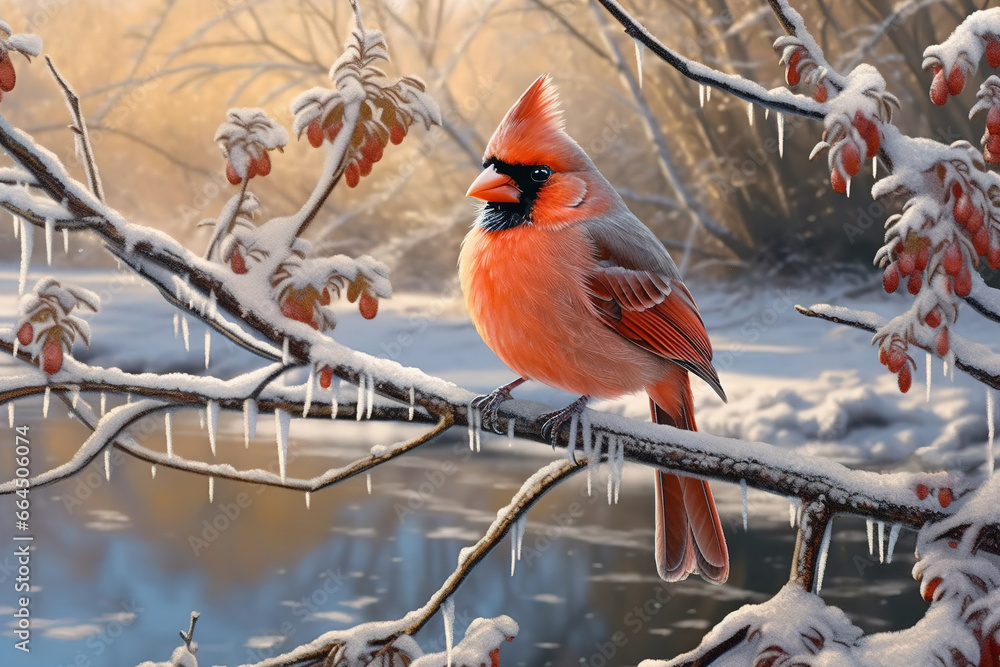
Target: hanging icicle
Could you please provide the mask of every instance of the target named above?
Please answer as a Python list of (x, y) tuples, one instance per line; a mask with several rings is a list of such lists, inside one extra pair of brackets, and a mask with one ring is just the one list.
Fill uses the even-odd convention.
[(283, 483), (286, 479), (287, 469), (288, 447), (290, 419), (290, 414), (284, 410), (276, 409), (274, 413), (276, 424), (276, 436), (278, 452), (280, 478)]
[(571, 417), (568, 443), (567, 448), (567, 455), (570, 461), (574, 463), (576, 462), (576, 448), (577, 432), (579, 428), (579, 415), (575, 413)]
[(155, 480), (157, 472), (157, 468), (156, 464), (152, 464), (151, 467), (151, 478)]
[(371, 419), (373, 410), (374, 400), (374, 388), (375, 382), (373, 376), (367, 373), (367, 395), (366, 418)]
[(752, 102), (747, 102), (747, 114), (749, 126), (753, 127), (754, 123), (755, 107)]
[(47, 417), (49, 409), (51, 392), (50, 387), (46, 386), (43, 397), (42, 413), (43, 419)]
[(886, 564), (892, 563), (893, 552), (901, 529), (901, 524), (896, 523), (891, 527), (888, 542), (886, 557)]
[(180, 315), (176, 311), (173, 315), (173, 326), (174, 338), (177, 339), (180, 334)]
[(408, 421), (412, 421), (414, 419), (415, 407), (415, 389), (411, 386), (409, 389), (409, 400)]
[(106, 414), (106, 410), (107, 398), (106, 393), (102, 391), (100, 394), (100, 416), (102, 417)]
[(796, 524), (797, 512), (797, 505), (795, 501), (790, 501), (789, 506), (789, 521), (790, 527), (794, 528)]
[(445, 633), (447, 661), (447, 667), (452, 667), (454, 635), (455, 609), (455, 604), (452, 597), (448, 597), (442, 604), (441, 609)]
[(366, 376), (360, 373), (358, 381), (358, 390), (356, 412), (356, 421), (361, 421), (364, 413), (364, 403), (366, 395), (365, 386)]
[(284, 337), (282, 343), (282, 363), (287, 366), (291, 360), (289, 346), (289, 341), (287, 337)]
[(214, 485), (215, 487), (214, 481), (215, 481), (213, 476), (209, 476), (208, 483), (208, 490), (209, 502), (210, 504), (214, 502)]
[(46, 218), (44, 222), (45, 248), (47, 265), (51, 266), (52, 262), (52, 252), (54, 228), (54, 220), (51, 218)]
[(745, 532), (748, 530), (748, 489), (746, 479), (741, 479), (740, 484), (742, 507), (742, 516), (743, 528)]
[(511, 577), (515, 572), (515, 563), (521, 559), (522, 545), (526, 522), (526, 516), (522, 515), (513, 522), (510, 530), (511, 550)]
[(784, 144), (784, 113), (776, 113), (778, 140), (778, 146), (779, 158), (783, 158)]
[(371, 472), (366, 472), (366, 486), (368, 495), (372, 495), (372, 491), (373, 483), (372, 476)]
[(643, 82), (643, 61), (645, 46), (638, 38), (634, 38), (635, 55), (636, 59), (637, 75), (637, 82), (640, 89), (642, 88)]
[(80, 395), (80, 391), (79, 387), (74, 386), (71, 390), (71, 405), (74, 410), (76, 410)]
[(313, 392), (315, 381), (315, 369), (311, 365), (306, 382), (305, 389), (305, 396), (302, 414), (303, 418), (307, 418), (313, 397)]
[(190, 334), (188, 322), (186, 316), (182, 315), (181, 318), (181, 328), (185, 351), (190, 351)]
[(173, 457), (172, 425), (172, 412), (166, 412), (164, 418), (164, 424), (166, 440), (166, 451), (168, 457)]
[(884, 538), (884, 522), (878, 520), (877, 525), (878, 551), (879, 551), (879, 563), (885, 563)]
[(208, 369), (210, 362), (211, 336), (211, 327), (206, 327), (204, 338), (204, 360), (205, 368)]
[(337, 419), (338, 414), (339, 410), (338, 397), (338, 390), (334, 389), (331, 393), (331, 419)]
[(61, 231), (62, 233), (63, 246), (64, 250), (64, 254), (69, 254), (69, 232), (68, 228), (63, 227)]
[(111, 472), (110, 445), (104, 449), (104, 462), (105, 476), (107, 481), (110, 481)]
[(311, 494), (308, 490), (305, 493), (305, 505), (307, 509), (311, 509)]
[(699, 105), (702, 109), (704, 107), (706, 98), (706, 89), (704, 85), (699, 84)]
[(821, 543), (816, 578), (816, 591), (817, 595), (821, 591), (827, 562), (832, 532), (833, 517), (831, 517), (826, 526)]
[(256, 400), (249, 398), (244, 401), (243, 407), (244, 419), (244, 436), (245, 448), (249, 448), (250, 442), (255, 436), (258, 411)]
[(507, 435), (508, 447), (513, 448), (515, 430), (516, 422), (513, 418), (508, 421), (507, 426)]
[(874, 521), (871, 519), (866, 519), (866, 527), (868, 546), (868, 551), (870, 556), (874, 556)]
[(211, 400), (207, 402), (205, 414), (211, 451), (214, 457), (217, 452), (217, 431), (218, 425), (219, 405), (217, 401)]

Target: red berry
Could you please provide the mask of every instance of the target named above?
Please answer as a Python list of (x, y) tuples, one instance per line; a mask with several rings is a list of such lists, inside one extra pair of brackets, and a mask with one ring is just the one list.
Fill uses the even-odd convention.
[(915, 258), (908, 252), (904, 251), (898, 256), (898, 261), (900, 273), (904, 276), (909, 275), (914, 271), (915, 265)]
[(253, 162), (253, 169), (256, 175), (264, 177), (269, 175), (272, 166), (268, 151), (263, 151), (261, 155)]
[(950, 348), (948, 329), (944, 328), (936, 335), (935, 346), (939, 356), (944, 357), (947, 355)]
[(930, 602), (933, 600), (935, 592), (938, 587), (942, 582), (941, 577), (936, 577), (931, 580), (925, 586), (921, 586), (921, 593), (923, 598), (926, 602)]
[(247, 268), (244, 256), (242, 254), (238, 248), (235, 248), (230, 257), (230, 263), (232, 271), (237, 274), (243, 274), (247, 273)]
[(20, 328), (17, 335), (17, 338), (21, 346), (27, 346), (32, 342), (34, 335), (33, 326), (31, 322), (25, 322)]
[(990, 108), (987, 114), (986, 123), (986, 129), (992, 134), (1000, 134), (1000, 104), (993, 104)]
[(891, 349), (887, 355), (887, 363), (886, 365), (889, 371), (893, 373), (898, 373), (905, 366), (908, 357), (901, 351), (897, 349)]
[(851, 178), (859, 173), (861, 166), (860, 154), (857, 146), (850, 140), (846, 140), (841, 151), (841, 159), (844, 169)]
[(360, 149), (361, 154), (364, 159), (373, 164), (381, 159), (382, 151), (382, 145), (378, 137), (373, 135), (369, 137), (367, 141), (363, 143)]
[(357, 186), (360, 180), (360, 170), (356, 161), (352, 161), (348, 165), (344, 173), (346, 183), (348, 187), (353, 188)]
[(973, 236), (973, 243), (975, 251), (979, 255), (985, 255), (989, 249), (989, 233), (986, 227), (980, 226)]
[(16, 81), (16, 74), (9, 52), (3, 52), (0, 56), (0, 91), (9, 92), (15, 87)]
[(988, 64), (992, 67), (1000, 67), (1000, 42), (994, 35), (986, 38), (986, 46), (985, 50)]
[(60, 370), (63, 362), (63, 348), (58, 336), (52, 336), (46, 342), (43, 347), (42, 354), (42, 370), (47, 374), (55, 374)]
[(831, 177), (830, 179), (833, 190), (841, 194), (846, 194), (847, 186), (847, 182), (843, 175), (838, 168), (835, 167), (831, 172)]
[(947, 83), (948, 93), (951, 95), (959, 95), (962, 91), (966, 81), (966, 77), (964, 72), (959, 64), (955, 62), (948, 76)]
[(372, 319), (377, 316), (378, 308), (378, 299), (366, 292), (360, 296), (359, 302), (359, 310), (362, 316), (366, 319)]
[(971, 291), (971, 277), (969, 269), (964, 263), (960, 270), (954, 279), (954, 289), (957, 296), (963, 297), (968, 296)]
[(883, 365), (887, 365), (888, 359), (888, 354), (885, 347), (880, 347), (878, 354), (879, 363)]
[(401, 124), (395, 124), (390, 130), (390, 139), (393, 144), (397, 145), (401, 143), (405, 137), (407, 133), (406, 127)]
[(942, 260), (942, 264), (947, 274), (954, 276), (957, 275), (963, 266), (962, 253), (957, 243), (952, 243), (946, 248)]
[(309, 142), (312, 147), (317, 148), (322, 145), (324, 138), (324, 132), (319, 121), (314, 121), (307, 127), (307, 137)]
[(899, 372), (897, 380), (899, 389), (903, 393), (907, 393), (911, 386), (912, 378), (910, 370), (908, 365), (904, 365), (902, 369)]
[(962, 184), (957, 181), (953, 183), (951, 190), (953, 198), (957, 198), (961, 196), (963, 192)]
[(946, 487), (940, 490), (938, 494), (938, 500), (941, 507), (946, 508), (950, 505), (953, 499), (951, 490)]
[(915, 271), (910, 274), (907, 285), (907, 289), (910, 294), (915, 295), (920, 291), (922, 283), (922, 272)]
[(883, 275), (883, 287), (887, 293), (893, 293), (898, 289), (900, 278), (900, 276), (897, 264), (893, 261), (886, 269)]
[(362, 155), (358, 161), (359, 168), (361, 177), (366, 177), (371, 174), (372, 168), (373, 167), (372, 162), (367, 159)]
[(922, 483), (918, 483), (916, 486), (916, 496), (921, 500), (925, 500), (929, 493), (929, 489), (926, 485)]
[(322, 388), (326, 389), (330, 388), (332, 381), (332, 377), (333, 373), (332, 369), (328, 366), (323, 366), (319, 374), (319, 383)]
[(820, 82), (817, 86), (814, 92), (814, 99), (818, 102), (825, 102), (828, 97), (828, 92), (825, 83)]
[(866, 146), (866, 159), (873, 159), (877, 154), (880, 147), (880, 136), (877, 124), (867, 117), (860, 111), (856, 111), (854, 119), (854, 125), (865, 142)]
[(915, 265), (916, 270), (923, 271), (927, 266), (929, 259), (929, 243), (923, 243), (916, 256)]
[(331, 301), (331, 297), (330, 292), (328, 287), (324, 287), (319, 297), (319, 301), (322, 305), (326, 306), (330, 305)]
[(233, 185), (237, 185), (241, 183), (242, 179), (237, 173), (231, 162), (232, 161), (227, 161), (226, 172), (226, 176), (229, 182)]
[(935, 105), (942, 106), (947, 102), (949, 91), (947, 83), (945, 81), (943, 70), (938, 70), (933, 79), (930, 88), (930, 99)]
[(953, 209), (955, 219), (961, 226), (967, 226), (975, 207), (968, 196), (962, 195), (956, 199)]
[(286, 292), (284, 300), (281, 305), (281, 310), (282, 314), (291, 319), (309, 324), (315, 328), (319, 327), (314, 321), (314, 306), (316, 299), (316, 290), (310, 286), (308, 286), (300, 290), (292, 288)]
[(940, 325), (941, 321), (941, 315), (939, 307), (934, 307), (926, 314), (925, 318), (925, 322), (928, 326), (932, 328), (936, 328)]
[(991, 243), (987, 253), (987, 260), (990, 267), (992, 270), (1000, 269), (1000, 245), (993, 243)]
[(1000, 154), (1000, 133), (989, 133), (984, 144), (985, 150), (987, 150), (994, 155)]
[(786, 82), (791, 86), (797, 85), (800, 81), (800, 74), (798, 70), (798, 65), (802, 55), (802, 50), (797, 48), (793, 53), (789, 60), (786, 72)]
[(500, 667), (499, 648), (494, 648), (489, 655), (491, 662), (491, 667)]
[(970, 218), (966, 226), (970, 234), (975, 234), (982, 229), (984, 220), (982, 212), (980, 211), (978, 207), (974, 207)]

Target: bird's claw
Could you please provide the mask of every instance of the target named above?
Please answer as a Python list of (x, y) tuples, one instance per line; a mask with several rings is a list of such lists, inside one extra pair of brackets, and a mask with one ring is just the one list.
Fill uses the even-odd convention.
[(479, 396), (470, 403), (471, 409), (480, 411), (481, 419), (481, 426), (486, 429), (491, 431), (496, 432), (497, 419), (500, 406), (506, 401), (513, 399), (510, 390), (505, 386), (496, 389), (488, 394)]
[(585, 394), (564, 409), (545, 415), (546, 419), (543, 423), (541, 429), (541, 434), (543, 438), (551, 443), (554, 449), (556, 444), (559, 430), (565, 423), (569, 421), (575, 416), (579, 416), (585, 409), (590, 397)]

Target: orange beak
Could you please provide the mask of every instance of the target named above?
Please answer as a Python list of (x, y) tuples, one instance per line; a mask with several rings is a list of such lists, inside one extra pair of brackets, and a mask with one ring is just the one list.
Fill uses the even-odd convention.
[(521, 193), (509, 176), (497, 172), (494, 166), (490, 165), (473, 181), (466, 195), (479, 198), (488, 202), (505, 203), (519, 203)]

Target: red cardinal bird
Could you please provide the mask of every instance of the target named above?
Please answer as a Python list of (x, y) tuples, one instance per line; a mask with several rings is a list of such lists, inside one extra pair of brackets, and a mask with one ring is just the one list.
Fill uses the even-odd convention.
[[(592, 397), (613, 398), (644, 389), (649, 396), (654, 422), (696, 431), (688, 372), (703, 378), (725, 400), (712, 360), (712, 349), (697, 308), (663, 244), (633, 215), (583, 150), (565, 131), (556, 91), (547, 74), (536, 80), (507, 113), (485, 149), (484, 170), (466, 193), (486, 202), (463, 244), (459, 262), (462, 287), (471, 316), (485, 343), (521, 377), (480, 400), (486, 422), (514, 387), (529, 379), (584, 396), (547, 422), (555, 430)], [(729, 571), (728, 550), (713, 497), (707, 482), (656, 471), (656, 525), (655, 558), (660, 576), (667, 581), (681, 580), (694, 571), (715, 584), (726, 581)]]

